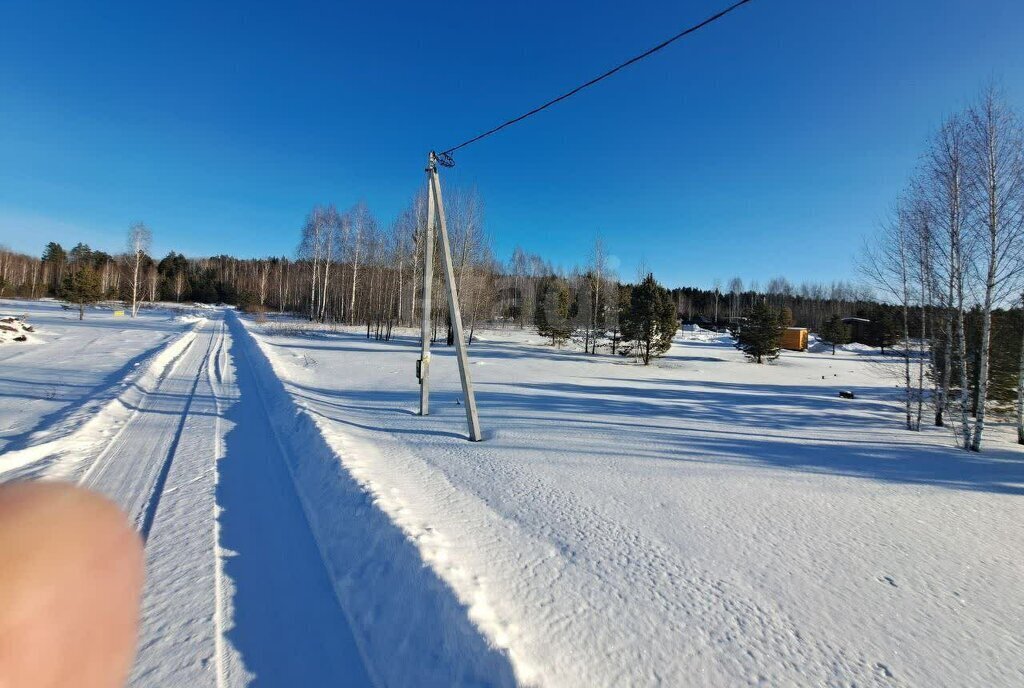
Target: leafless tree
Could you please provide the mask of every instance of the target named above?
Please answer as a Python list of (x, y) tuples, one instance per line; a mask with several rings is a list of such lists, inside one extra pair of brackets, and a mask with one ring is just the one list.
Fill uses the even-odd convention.
[(975, 419), (970, 448), (980, 452), (986, 420), (986, 407), (989, 379), (993, 308), (1016, 291), (1020, 263), (1019, 256), (1024, 244), (1024, 223), (1022, 197), (1024, 189), (1024, 165), (1022, 159), (1022, 140), (1020, 122), (994, 87), (989, 87), (968, 114), (968, 139), (972, 170), (970, 190), (972, 217), (971, 229), (976, 233), (979, 249), (979, 261), (977, 269), (983, 280), (982, 322), (981, 341), (978, 359), (978, 388), (975, 410)]
[(970, 445), (969, 396), (965, 327), (965, 283), (972, 250), (965, 232), (966, 128), (962, 117), (954, 115), (946, 121), (932, 141), (925, 165), (925, 197), (931, 208), (931, 214), (936, 225), (935, 240), (935, 265), (936, 281), (942, 285), (942, 290), (936, 290), (942, 313), (943, 332), (941, 373), (936, 376), (935, 425), (944, 426), (944, 416), (951, 404), (951, 393), (955, 364), (957, 375), (957, 384), (960, 389), (957, 437), (964, 448)]
[(1022, 314), (1021, 343), (1021, 348), (1019, 360), (1018, 377), (1018, 384), (1016, 410), (1016, 419), (1018, 443), (1024, 444), (1024, 291), (1022, 291), (1020, 301)]
[(859, 267), (867, 279), (899, 306), (902, 314), (901, 374), (904, 390), (905, 423), (908, 430), (920, 429), (914, 425), (913, 407), (915, 396), (911, 374), (909, 318), (914, 296), (912, 292), (913, 234), (914, 215), (912, 203), (904, 197), (893, 211), (892, 217), (874, 240), (866, 244)]
[(130, 307), (131, 317), (136, 317), (138, 310), (140, 298), (142, 294), (144, 276), (142, 270), (143, 263), (149, 250), (152, 240), (151, 230), (144, 223), (138, 222), (130, 226), (128, 235), (126, 262), (129, 273), (128, 287), (130, 298)]
[(364, 202), (359, 202), (349, 213), (351, 220), (350, 244), (349, 251), (351, 256), (352, 276), (352, 283), (348, 315), (348, 321), (351, 323), (355, 322), (355, 315), (360, 253), (362, 249), (363, 237), (374, 228), (374, 220)]

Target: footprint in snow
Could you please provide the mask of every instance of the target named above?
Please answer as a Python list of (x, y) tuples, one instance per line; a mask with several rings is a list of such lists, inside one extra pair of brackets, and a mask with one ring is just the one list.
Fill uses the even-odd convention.
[(875, 663), (875, 669), (885, 678), (892, 678), (895, 676), (890, 669), (884, 664), (880, 663)]

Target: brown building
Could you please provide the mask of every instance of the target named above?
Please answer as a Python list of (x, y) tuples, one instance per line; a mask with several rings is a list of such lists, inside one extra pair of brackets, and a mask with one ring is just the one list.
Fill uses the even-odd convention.
[(806, 351), (808, 344), (808, 328), (790, 327), (784, 330), (781, 342), (781, 348), (796, 351)]

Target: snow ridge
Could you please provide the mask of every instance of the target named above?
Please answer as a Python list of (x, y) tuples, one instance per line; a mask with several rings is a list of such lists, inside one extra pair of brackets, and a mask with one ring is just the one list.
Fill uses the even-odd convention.
[[(132, 360), (121, 370), (130, 370), (120, 384), (110, 387), (114, 397), (102, 402), (102, 395), (74, 410), (61, 425), (69, 425), (74, 428), (68, 434), (4, 453), (4, 461), (0, 469), (0, 481), (43, 477), (67, 480), (81, 468), (86, 456), (97, 456), (90, 464), (87, 473), (92, 471), (102, 457), (101, 448), (110, 445), (111, 435), (116, 436), (137, 412), (138, 402), (168, 374), (186, 353), (196, 338), (198, 329), (205, 320), (199, 320), (192, 327), (170, 342), (144, 355), (141, 361)], [(53, 435), (52, 428), (37, 434), (44, 437)], [(93, 411), (96, 403), (103, 403), (99, 410)], [(78, 457), (73, 461), (64, 461), (65, 457)]]
[(391, 686), (514, 686), (518, 681), (507, 653), (493, 646), (472, 622), (467, 607), (423, 559), (418, 548), (392, 520), (369, 488), (357, 481), (345, 465), (347, 457), (339, 455), (327, 441), (312, 412), (287, 392), (263, 349), (232, 312), (227, 316), (235, 338), (243, 343), (283, 455), (291, 462), (288, 468), (342, 608), (347, 617), (374, 683)]

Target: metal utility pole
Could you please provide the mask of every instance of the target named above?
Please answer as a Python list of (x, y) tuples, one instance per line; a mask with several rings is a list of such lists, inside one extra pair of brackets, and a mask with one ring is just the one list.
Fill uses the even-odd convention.
[(421, 387), (420, 402), (420, 415), (429, 415), (430, 314), (434, 231), (435, 222), (439, 225), (443, 267), (460, 376), (464, 399), (470, 441), (482, 440), (474, 392), (468, 366), (468, 355), (463, 335), (463, 328), (454, 270), (437, 166), (439, 161), (436, 153), (430, 152), (426, 170), (428, 177), (428, 205), (425, 249), (424, 254), (423, 317), (421, 336), (421, 357), (418, 363), (418, 375)]

